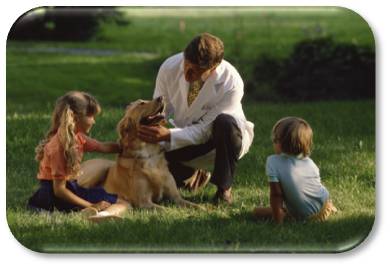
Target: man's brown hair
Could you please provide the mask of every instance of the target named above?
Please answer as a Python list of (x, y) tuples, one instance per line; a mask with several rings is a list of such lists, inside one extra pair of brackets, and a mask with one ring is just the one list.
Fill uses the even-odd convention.
[(224, 54), (224, 47), (223, 42), (219, 38), (208, 33), (203, 33), (194, 38), (187, 46), (184, 51), (184, 55), (185, 59), (198, 66), (203, 69), (209, 69), (216, 66), (222, 61)]
[(310, 126), (304, 119), (296, 117), (286, 117), (279, 120), (273, 127), (271, 136), (273, 143), (280, 143), (282, 152), (292, 155), (296, 155), (303, 154), (303, 156), (307, 156), (310, 154), (312, 147), (312, 140), (313, 134), (312, 130)]

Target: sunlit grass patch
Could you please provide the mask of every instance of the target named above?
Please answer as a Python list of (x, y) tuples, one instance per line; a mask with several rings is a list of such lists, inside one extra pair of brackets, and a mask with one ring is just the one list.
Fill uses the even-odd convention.
[[(255, 141), (249, 153), (240, 162), (234, 184), (233, 192), (235, 201), (232, 207), (223, 206), (215, 207), (210, 203), (216, 189), (212, 184), (197, 193), (182, 191), (182, 195), (190, 201), (201, 204), (206, 210), (185, 209), (179, 208), (170, 202), (164, 202), (165, 210), (161, 211), (134, 209), (125, 214), (123, 221), (100, 224), (92, 224), (76, 213), (35, 214), (25, 209), (26, 201), (37, 186), (36, 178), (37, 164), (33, 159), (33, 150), (47, 126), (48, 113), (31, 113), (10, 115), (7, 121), (7, 213), (8, 222), (13, 233), (20, 242), (31, 249), (47, 252), (223, 252), (263, 252), (306, 251), (311, 252), (345, 250), (364, 239), (371, 229), (375, 216), (375, 133), (367, 130), (373, 128), (373, 121), (361, 122), (361, 128), (345, 128), (344, 133), (345, 137), (362, 136), (357, 139), (352, 139), (352, 144), (361, 139), (365, 141), (363, 147), (350, 145), (349, 139), (342, 139), (347, 146), (340, 146), (337, 136), (331, 135), (332, 129), (315, 127), (328, 120), (320, 110), (315, 115), (311, 108), (330, 104), (320, 103), (304, 104), (275, 105), (269, 104), (249, 104), (245, 107), (249, 119), (253, 121), (257, 127)], [(340, 211), (325, 224), (293, 222), (288, 221), (281, 228), (268, 221), (255, 221), (250, 212), (258, 205), (269, 206), (269, 189), (264, 170), (265, 157), (272, 153), (269, 137), (269, 132), (274, 122), (281, 114), (299, 111), (302, 117), (312, 117), (314, 133), (322, 132), (315, 141), (317, 146), (312, 158), (319, 164), (323, 181), (329, 190), (333, 201)], [(118, 137), (115, 128), (124, 110), (109, 108), (99, 117), (91, 135), (101, 140), (114, 140)], [(352, 106), (358, 105), (360, 110), (374, 111), (372, 102), (335, 102), (330, 105), (336, 110), (343, 106), (346, 111), (353, 111)], [(86, 154), (86, 159), (100, 157), (111, 158), (115, 157), (98, 154)], [(353, 119), (356, 115), (352, 112), (344, 117)]]

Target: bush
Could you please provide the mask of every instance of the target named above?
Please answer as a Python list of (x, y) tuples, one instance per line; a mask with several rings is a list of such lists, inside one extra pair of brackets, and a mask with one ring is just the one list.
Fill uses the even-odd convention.
[(97, 33), (99, 26), (101, 20), (112, 20), (118, 24), (124, 24), (125, 22), (121, 13), (114, 8), (110, 7), (101, 8), (97, 7), (55, 7), (51, 8), (45, 8), (43, 12), (35, 11), (34, 10), (20, 17), (13, 25), (8, 36), (8, 39), (17, 40), (30, 40), (69, 41), (85, 41), (91, 38)]
[(265, 56), (261, 56), (255, 65), (253, 71), (253, 79), (249, 82), (248, 93), (256, 99), (271, 100), (277, 100), (275, 99), (300, 101), (311, 100), (350, 99), (363, 99), (375, 97), (375, 54), (371, 49), (363, 47), (359, 47), (353, 44), (336, 44), (331, 38), (322, 38), (302, 41), (295, 46), (291, 56), (287, 59), (277, 60)]

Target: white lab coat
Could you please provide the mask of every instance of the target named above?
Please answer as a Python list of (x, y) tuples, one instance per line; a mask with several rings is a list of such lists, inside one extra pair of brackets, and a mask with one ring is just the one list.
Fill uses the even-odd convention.
[[(199, 94), (192, 104), (188, 107), (187, 99), (189, 84), (185, 79), (184, 72), (184, 56), (182, 52), (167, 59), (161, 66), (157, 76), (154, 97), (164, 96), (167, 103), (166, 115), (169, 121), (176, 127), (171, 129), (171, 141), (163, 145), (169, 150), (175, 150), (186, 146), (200, 144), (207, 142), (211, 138), (212, 123), (219, 114), (224, 113), (228, 114), (234, 117), (242, 134), (242, 146), (239, 158), (248, 152), (254, 136), (254, 124), (246, 120), (242, 107), (241, 100), (244, 93), (244, 85), (242, 80), (236, 69), (229, 63), (224, 60), (206, 80)], [(206, 168), (214, 164), (214, 149), (208, 156), (194, 161), (189, 165), (199, 168)]]

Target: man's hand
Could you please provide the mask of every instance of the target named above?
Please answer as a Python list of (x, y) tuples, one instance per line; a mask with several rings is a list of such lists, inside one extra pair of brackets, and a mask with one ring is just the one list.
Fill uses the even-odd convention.
[(138, 131), (138, 137), (142, 140), (149, 143), (157, 143), (161, 141), (170, 141), (170, 130), (167, 128), (159, 125), (151, 126), (147, 126), (141, 125)]

